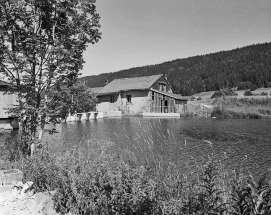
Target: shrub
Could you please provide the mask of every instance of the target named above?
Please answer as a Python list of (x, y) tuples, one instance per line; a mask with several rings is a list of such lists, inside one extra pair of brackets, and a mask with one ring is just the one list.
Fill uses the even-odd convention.
[[(25, 143), (27, 142), (22, 139), (25, 138), (20, 135), (19, 135), (15, 137), (10, 137), (6, 139), (4, 144), (3, 145), (3, 149), (1, 149), (0, 154), (1, 157), (5, 160), (13, 162), (21, 159), (26, 155), (30, 155), (30, 151), (29, 144), (27, 144)], [(27, 140), (28, 142), (30, 141), (28, 140)]]
[(211, 99), (216, 98), (218, 98), (226, 95), (225, 94), (223, 91), (215, 91), (213, 95), (212, 94)]
[(223, 214), (226, 210), (227, 200), (224, 199), (225, 187), (222, 187), (223, 183), (220, 178), (223, 178), (221, 169), (217, 162), (213, 160), (209, 160), (203, 167), (199, 182), (196, 186), (196, 190), (193, 196), (189, 196), (188, 201), (184, 205), (182, 212), (185, 214)]
[(269, 94), (265, 92), (263, 92), (259, 94), (262, 96), (267, 96)]
[(212, 117), (225, 118), (226, 116), (226, 112), (224, 108), (222, 107), (224, 106), (218, 105), (216, 106), (212, 109), (211, 116)]
[(231, 89), (223, 89), (224, 94), (227, 96), (237, 96), (238, 94), (234, 91)]
[(189, 100), (192, 101), (194, 101), (196, 98), (194, 96), (190, 96)]
[(213, 98), (217, 98), (225, 96), (237, 96), (238, 94), (231, 89), (222, 89), (218, 91), (213, 92), (215, 93), (210, 97)]
[(270, 183), (267, 179), (267, 174), (260, 177), (257, 182), (252, 176), (244, 176), (238, 172), (233, 179), (232, 183), (231, 198), (231, 214), (250, 214), (254, 215), (259, 214), (266, 214), (266, 215), (271, 213), (271, 209), (270, 205), (271, 201), (271, 188)]
[(244, 96), (253, 96), (253, 93), (251, 91), (247, 90), (246, 92), (245, 90)]

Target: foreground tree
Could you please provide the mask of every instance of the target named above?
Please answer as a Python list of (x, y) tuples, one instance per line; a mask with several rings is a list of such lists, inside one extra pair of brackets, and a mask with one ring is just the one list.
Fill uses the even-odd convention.
[(96, 12), (95, 0), (0, 0), (0, 76), (13, 85), (13, 92), (18, 94), (19, 105), (11, 111), (18, 116), (22, 124), (22, 134), (24, 138), (23, 142), (29, 146), (35, 141), (38, 126), (42, 127), (39, 138), (41, 138), (46, 119), (49, 113), (47, 95), (51, 88), (59, 83), (66, 84), (69, 88), (73, 85), (77, 78), (79, 72), (83, 67), (83, 53), (89, 43), (94, 44), (100, 39), (99, 24), (100, 17)]

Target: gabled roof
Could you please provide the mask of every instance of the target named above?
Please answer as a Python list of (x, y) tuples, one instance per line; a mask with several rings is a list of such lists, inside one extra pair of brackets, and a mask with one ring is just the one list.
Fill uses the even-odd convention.
[(108, 84), (103, 88), (99, 91), (98, 96), (101, 95), (111, 94), (116, 93), (123, 91), (136, 90), (142, 90), (149, 89), (163, 76), (161, 73), (160, 75), (156, 75), (140, 77), (129, 78), (117, 79), (114, 80)]
[(177, 100), (182, 100), (186, 101), (189, 100), (188, 97), (182, 96), (181, 95), (168, 92), (156, 90), (154, 89), (152, 89), (150, 90), (166, 96), (173, 98)]

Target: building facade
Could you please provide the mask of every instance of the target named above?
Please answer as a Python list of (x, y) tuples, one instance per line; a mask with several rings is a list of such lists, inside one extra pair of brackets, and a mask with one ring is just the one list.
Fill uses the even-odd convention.
[(7, 92), (9, 85), (8, 83), (1, 81), (0, 82), (0, 128), (8, 128), (6, 129), (18, 128), (19, 126), (18, 122), (18, 118), (17, 118), (12, 117), (7, 113), (8, 109), (14, 107), (14, 105), (18, 105), (17, 97), (16, 94), (7, 94)]
[(97, 93), (98, 102), (97, 107), (97, 111), (101, 112), (116, 111), (121, 111), (124, 113), (132, 114), (149, 113), (177, 113), (182, 112), (186, 110), (187, 99), (179, 95), (174, 94), (172, 89), (170, 85), (167, 80), (166, 76), (162, 75), (155, 75), (151, 76), (139, 77), (132, 78), (116, 79), (108, 84)]

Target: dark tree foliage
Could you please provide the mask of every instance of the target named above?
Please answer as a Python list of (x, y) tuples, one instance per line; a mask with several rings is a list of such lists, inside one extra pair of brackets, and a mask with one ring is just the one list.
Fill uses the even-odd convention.
[(254, 89), (258, 87), (271, 87), (271, 43), (263, 43), (249, 46), (228, 51), (221, 51), (221, 52), (175, 60), (169, 62), (165, 62), (160, 64), (133, 68), (112, 73), (106, 73), (96, 76), (92, 76), (84, 77), (86, 81), (87, 86), (92, 87), (100, 87), (104, 86), (106, 80), (111, 81), (118, 78), (123, 78), (161, 74), (167, 74), (170, 83), (177, 94), (190, 95), (204, 91), (219, 90), (224, 88), (237, 87), (240, 89)]
[(77, 83), (70, 87), (68, 87), (65, 85), (57, 85), (52, 88), (48, 93), (48, 108), (51, 112), (49, 114), (51, 118), (57, 119), (61, 118), (64, 119), (68, 116), (69, 112), (70, 114), (87, 112), (95, 110), (96, 103), (97, 99), (93, 93), (87, 90), (87, 87), (80, 83)]

